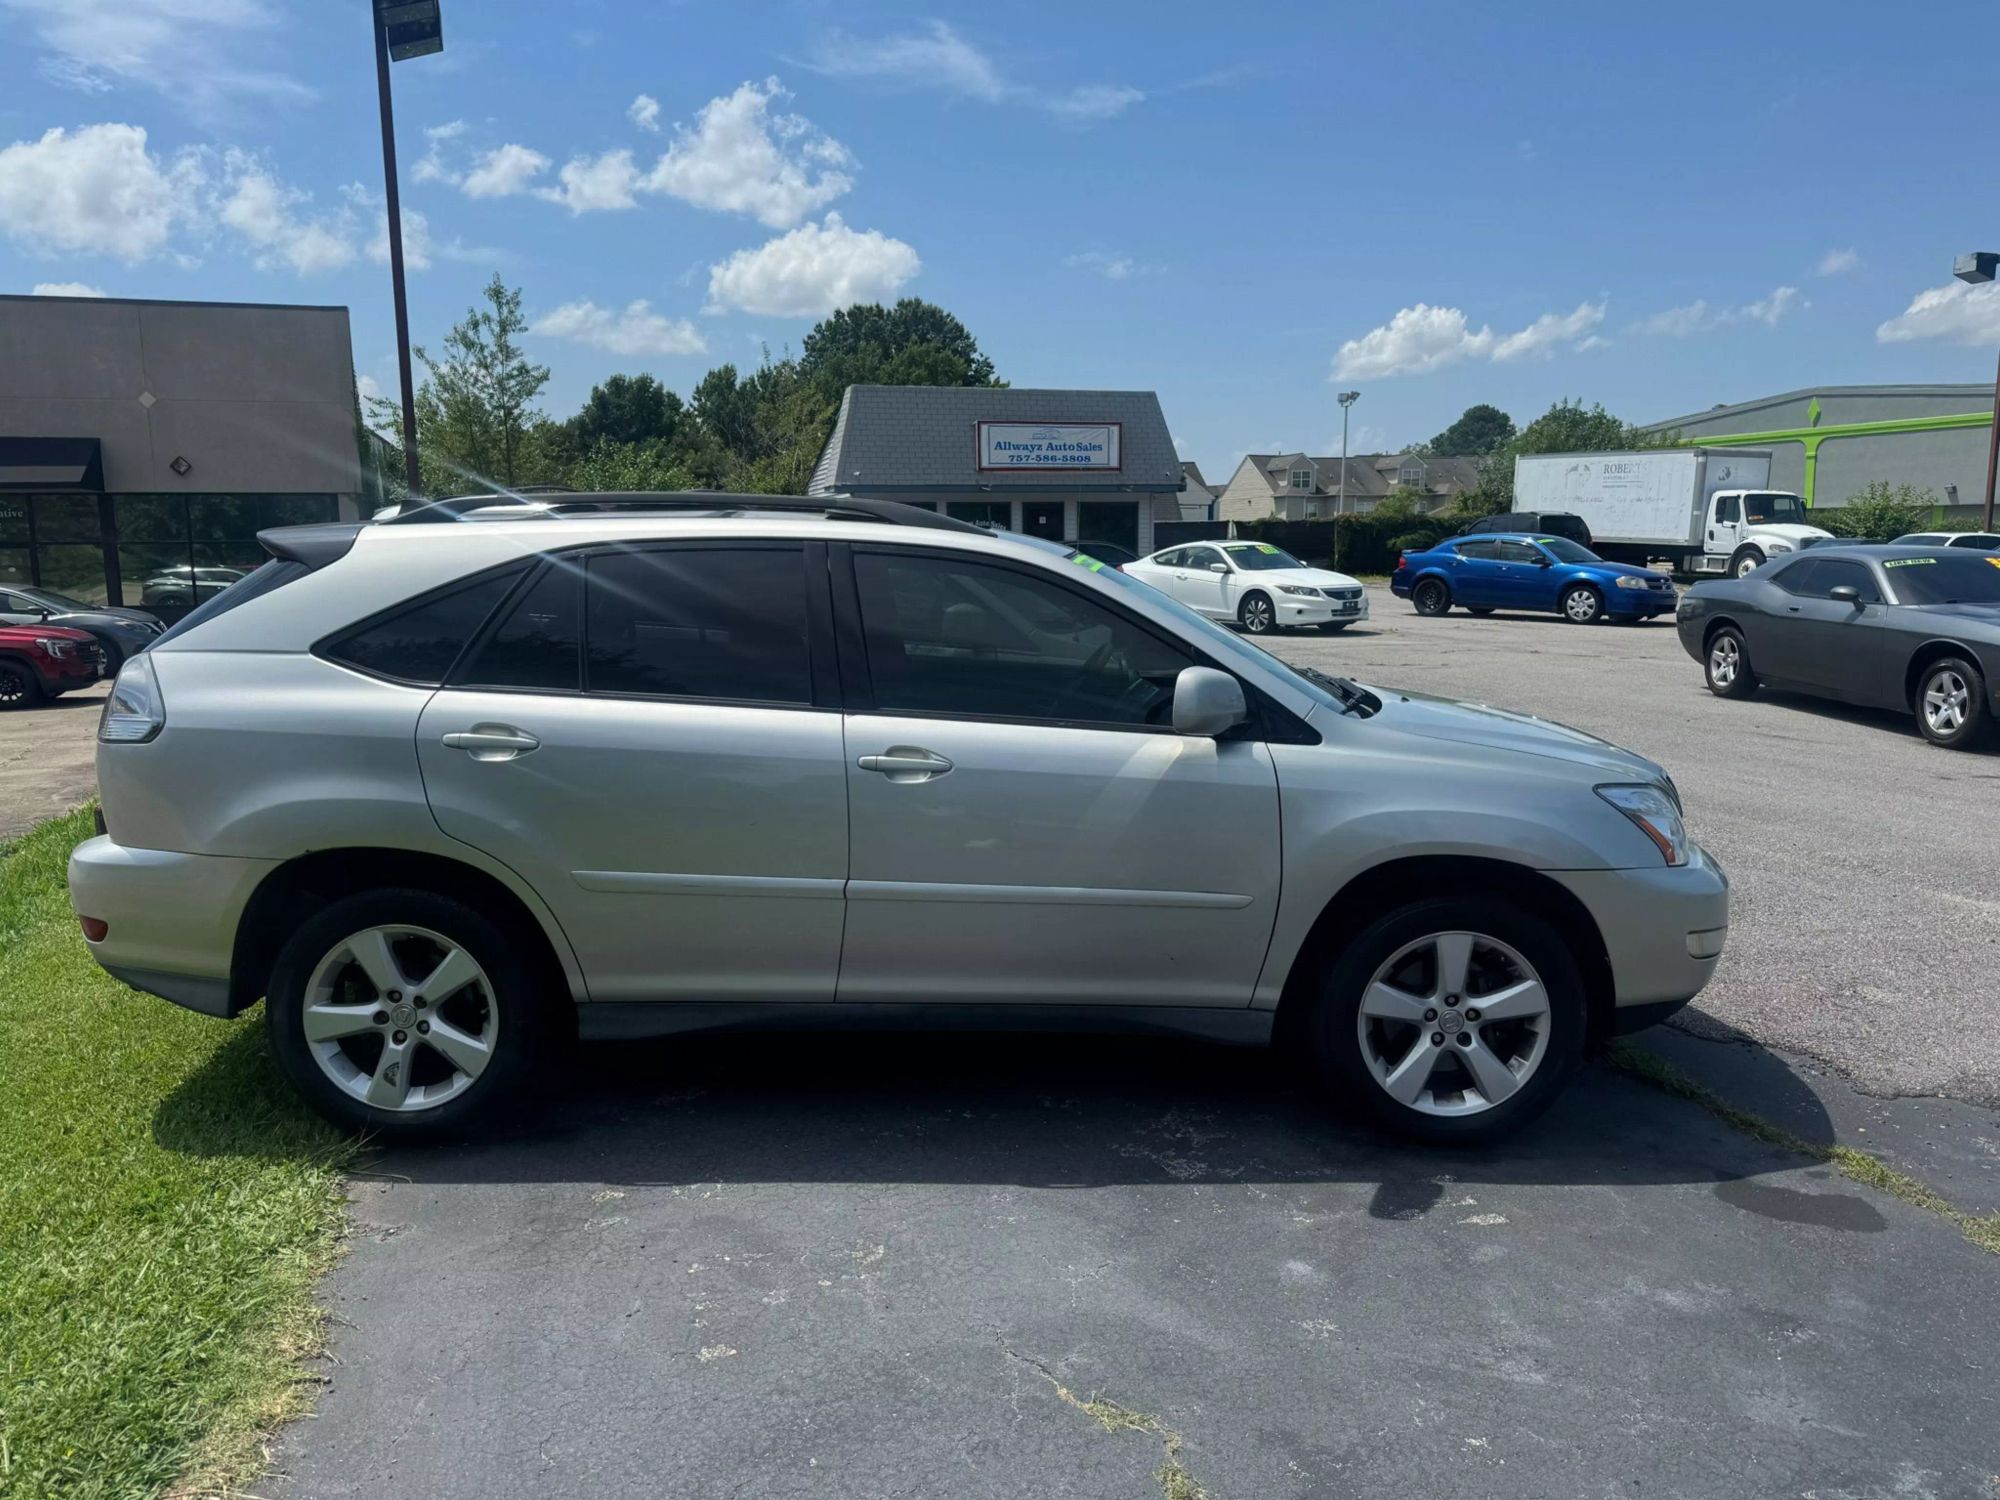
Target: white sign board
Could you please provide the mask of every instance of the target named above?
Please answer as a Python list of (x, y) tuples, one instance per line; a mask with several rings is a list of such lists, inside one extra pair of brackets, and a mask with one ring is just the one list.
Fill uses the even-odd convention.
[(977, 424), (978, 467), (983, 470), (1117, 469), (1121, 468), (1121, 426), (1117, 423), (1067, 424), (983, 421)]

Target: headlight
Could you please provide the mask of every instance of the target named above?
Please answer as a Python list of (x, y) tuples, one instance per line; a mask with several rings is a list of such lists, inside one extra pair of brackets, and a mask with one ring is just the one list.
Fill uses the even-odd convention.
[(1766, 550), (1771, 553), (1782, 553), (1794, 550), (1792, 544), (1782, 541), (1774, 540), (1765, 544)]
[(1675, 798), (1658, 785), (1607, 785), (1595, 788), (1598, 795), (1621, 812), (1650, 838), (1670, 866), (1684, 865), (1688, 858), (1688, 843), (1680, 811)]
[(1632, 590), (1646, 590), (1652, 587), (1651, 582), (1647, 579), (1626, 575), (1621, 575), (1614, 580), (1617, 588)]
[(76, 643), (68, 639), (48, 637), (37, 637), (35, 643), (40, 648), (50, 657), (58, 659), (65, 659), (76, 655)]
[(1278, 585), (1280, 591), (1288, 595), (1310, 597), (1321, 597), (1321, 590), (1313, 587), (1285, 585)]

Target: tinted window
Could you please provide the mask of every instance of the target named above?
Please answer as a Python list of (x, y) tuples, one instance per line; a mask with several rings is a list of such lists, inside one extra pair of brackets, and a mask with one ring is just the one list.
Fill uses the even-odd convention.
[(1735, 496), (1719, 498), (1716, 504), (1715, 518), (1717, 522), (1732, 523), (1738, 521), (1739, 502)]
[(1510, 541), (1502, 541), (1495, 544), (1497, 558), (1501, 562), (1537, 565), (1543, 560), (1542, 555), (1536, 548), (1526, 543)]
[(1944, 539), (1942, 534), (1913, 534), (1896, 538), (1891, 545), (1927, 546), (1943, 544)]
[(1862, 602), (1875, 603), (1881, 601), (1881, 594), (1869, 569), (1863, 563), (1831, 559), (1815, 559), (1809, 585), (1800, 592), (1813, 597), (1829, 597), (1834, 586), (1849, 585), (1856, 587)]
[(437, 595), (376, 620), (340, 638), (326, 653), (330, 658), (380, 676), (418, 684), (443, 684), (454, 662), (521, 574), (521, 567), (511, 567), (448, 592)]
[(1049, 581), (976, 562), (914, 555), (859, 552), (854, 559), (868, 659), (878, 709), (890, 712), (934, 712), (982, 718), (1016, 718), (1132, 725), (1170, 723), (1174, 678), (1192, 662), (1186, 654), (1096, 601)]
[(1497, 558), (1500, 544), (1495, 542), (1476, 541), (1459, 543), (1454, 549), (1458, 556), (1473, 560), (1493, 560)]
[(1817, 571), (1818, 560), (1804, 556), (1798, 556), (1778, 564), (1768, 564), (1752, 576), (1760, 575), (1791, 593), (1804, 595), (1812, 593), (1812, 579)]
[(1950, 553), (1921, 558), (1885, 560), (1884, 565), (1897, 596), (1905, 603), (1922, 604), (1967, 602), (2000, 603), (2000, 559), (1979, 553)]
[(473, 658), (453, 675), (454, 685), (575, 692), (580, 684), (582, 565), (571, 558), (553, 560), (509, 609), (504, 619), (483, 641)]
[(1572, 540), (1560, 537), (1538, 538), (1539, 545), (1559, 562), (1578, 564), (1589, 564), (1603, 561), (1593, 552)]
[(1966, 534), (1955, 538), (1949, 543), (1951, 547), (1988, 550), (2000, 549), (2000, 536), (1989, 534)]
[(626, 552), (595, 557), (589, 562), (586, 607), (587, 689), (591, 691), (735, 701), (806, 703), (810, 701), (809, 653), (802, 553), (797, 548), (694, 548)]

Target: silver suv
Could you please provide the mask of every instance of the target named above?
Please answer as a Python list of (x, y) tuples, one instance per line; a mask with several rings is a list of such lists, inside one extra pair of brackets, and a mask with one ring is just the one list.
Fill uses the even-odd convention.
[(1418, 697), (1293, 667), (1136, 580), (1071, 551), (880, 501), (651, 495), (443, 501), (383, 524), (300, 527), (263, 534), (271, 562), (191, 615), (123, 669), (101, 723), (98, 768), (107, 833), (78, 847), (68, 872), (75, 907), (96, 960), (124, 982), (207, 1014), (231, 1017), (263, 997), (275, 1056), (313, 1106), (348, 1126), (408, 1132), (455, 1130), (499, 1106), (566, 1038), (627, 1038), (759, 1023), (1134, 1028), (1244, 1043), (1295, 1039), (1327, 1098), (1419, 1138), (1454, 1141), (1494, 1136), (1544, 1109), (1591, 1040), (1661, 1020), (1709, 981), (1727, 932), (1727, 881), (1683, 830), (1678, 793), (1659, 766), (1592, 737), (1518, 714)]

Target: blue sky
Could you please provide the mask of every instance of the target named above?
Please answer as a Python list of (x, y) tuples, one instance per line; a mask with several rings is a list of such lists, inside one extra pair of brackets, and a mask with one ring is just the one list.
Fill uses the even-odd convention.
[[(394, 69), (406, 209), (422, 217), (411, 295), (415, 339), (435, 345), (494, 269), (523, 289), (552, 414), (567, 414), (605, 374), (645, 369), (684, 392), (711, 365), (795, 344), (822, 310), (845, 301), (920, 294), (961, 316), (1012, 384), (1157, 389), (1182, 450), (1219, 481), (1246, 449), (1338, 449), (1337, 388), (1357, 387), (1355, 452), (1421, 440), (1482, 399), (1525, 419), (1568, 394), (1644, 421), (1805, 385), (1990, 379), (2000, 335), (2000, 286), (1974, 294), (1949, 280), (1954, 253), (2000, 246), (1993, 85), (2000, 7), (1933, 13), (1858, 4), (1604, 5), (1020, 3), (1005, 5), (444, 0), (447, 51)], [(0, 291), (71, 285), (114, 295), (340, 303), (352, 308), (357, 371), (385, 391), (395, 387), (372, 59), (363, 0), (0, 0)]]

